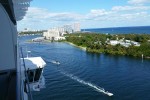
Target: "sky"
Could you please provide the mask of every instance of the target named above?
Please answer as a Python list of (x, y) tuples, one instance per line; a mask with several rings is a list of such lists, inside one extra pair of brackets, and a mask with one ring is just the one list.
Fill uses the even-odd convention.
[(72, 24), (77, 22), (80, 23), (82, 29), (93, 28), (99, 28), (116, 27), (137, 26), (150, 26), (150, 0), (33, 0), (30, 4), (30, 6), (27, 12), (25, 17), (20, 21), (18, 21), (18, 30), (22, 31), (25, 27), (26, 28), (33, 30), (39, 30), (48, 29), (54, 27), (59, 27), (68, 24)]

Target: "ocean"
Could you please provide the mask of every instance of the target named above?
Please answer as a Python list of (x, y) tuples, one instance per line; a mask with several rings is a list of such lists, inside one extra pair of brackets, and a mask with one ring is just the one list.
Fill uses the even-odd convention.
[[(20, 45), (24, 51), (24, 55), (26, 55), (26, 48), (31, 51), (30, 56), (40, 56), (44, 59), (47, 64), (44, 70), (44, 76), (46, 80), (46, 88), (41, 90), (40, 92), (32, 92), (33, 96), (33, 100), (149, 100), (150, 98), (150, 60), (143, 59), (143, 62), (141, 58), (137, 58), (122, 56), (117, 56), (101, 54), (89, 53), (66, 43), (59, 42), (47, 43), (29, 43), (25, 41), (35, 38), (39, 36), (23, 36), (19, 37)], [(104, 90), (114, 94), (115, 95), (111, 97), (106, 94), (102, 92)], [(50, 61), (55, 60), (60, 62), (60, 65), (56, 65)]]
[(150, 34), (150, 26), (138, 26), (136, 27), (121, 27), (107, 28), (101, 28), (87, 29), (82, 29), (81, 31), (93, 32), (102, 33), (107, 34), (105, 33), (114, 34), (128, 34), (132, 33), (137, 34)]

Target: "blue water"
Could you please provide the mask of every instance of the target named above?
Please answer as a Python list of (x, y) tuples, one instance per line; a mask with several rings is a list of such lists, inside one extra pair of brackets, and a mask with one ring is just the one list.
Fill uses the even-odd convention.
[[(122, 56), (113, 56), (109, 55), (99, 54), (88, 53), (80, 49), (65, 43), (40, 43), (42, 44), (36, 43), (26, 43), (25, 41), (33, 38), (37, 36), (27, 36), (25, 37), (19, 37), (20, 45), (24, 48), (28, 47), (28, 50), (30, 50), (32, 56), (40, 56), (46, 61), (47, 65), (44, 70), (44, 75), (46, 79), (46, 88), (38, 92), (33, 92), (33, 96), (34, 100), (149, 100), (150, 98), (150, 60), (145, 60), (143, 61), (139, 58), (134, 58)], [(114, 94), (114, 96), (110, 97), (98, 91), (97, 89), (93, 88), (95, 86), (99, 88), (103, 88), (108, 91)], [(51, 60), (56, 60), (60, 62), (60, 65), (58, 65), (51, 63)], [(89, 82), (92, 86), (88, 85)]]
[(101, 33), (117, 34), (128, 34), (132, 33), (141, 34), (150, 34), (150, 26), (139, 26), (137, 27), (121, 27), (107, 28), (103, 28), (89, 29), (83, 29), (82, 31), (96, 32)]

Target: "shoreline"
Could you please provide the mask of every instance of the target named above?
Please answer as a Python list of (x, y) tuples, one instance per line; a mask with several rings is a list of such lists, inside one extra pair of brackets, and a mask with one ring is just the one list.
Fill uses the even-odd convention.
[(131, 56), (139, 58), (150, 59), (150, 34), (119, 34), (115, 35), (105, 34), (100, 34), (92, 33), (94, 34), (88, 33), (78, 33), (74, 34), (68, 34), (66, 38), (67, 43), (68, 42), (71, 42), (71, 44), (75, 45), (76, 43), (77, 47), (86, 47), (86, 52), (99, 53), (101, 53), (113, 55), (118, 55)]
[[(106, 53), (102, 50), (88, 50), (87, 47), (85, 47), (79, 46), (71, 42), (65, 41), (63, 41), (63, 42), (78, 48), (84, 51), (94, 53), (104, 53), (104, 54)], [(121, 55), (126, 56), (128, 55), (118, 54), (114, 54), (108, 53), (106, 54), (115, 55)], [(28, 41), (26, 41), (29, 43), (41, 43), (39, 42)], [(45, 43), (50, 43), (52, 41), (46, 41), (48, 40), (44, 41), (41, 42)], [(150, 59), (150, 57), (148, 56), (146, 56), (142, 58), (146, 59)], [(141, 58), (137, 56), (136, 58)]]
[[(68, 43), (68, 44), (81, 49), (87, 52), (88, 52), (86, 47), (78, 46), (70, 42), (65, 41), (64, 43)], [(89, 51), (92, 53), (102, 53), (106, 54), (103, 52), (97, 52), (91, 51), (93, 52)], [(147, 56), (143, 57), (145, 59), (150, 59), (150, 57), (145, 57)], [(121, 56), (125, 56), (127, 55), (123, 55)], [(137, 57), (135, 58), (139, 58), (141, 57)], [(111, 53), (110, 55), (112, 55)], [(133, 55), (132, 57), (134, 57)], [(108, 52), (108, 54), (109, 54), (109, 53)]]
[(73, 46), (81, 49), (85, 51), (86, 51), (86, 47), (78, 46), (70, 42), (65, 41), (64, 43), (67, 43)]

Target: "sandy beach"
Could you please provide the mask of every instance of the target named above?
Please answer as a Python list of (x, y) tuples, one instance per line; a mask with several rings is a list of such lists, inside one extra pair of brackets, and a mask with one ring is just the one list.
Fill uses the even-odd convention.
[(85, 51), (86, 51), (86, 47), (78, 46), (70, 42), (64, 42), (67, 43), (71, 45), (79, 48)]

